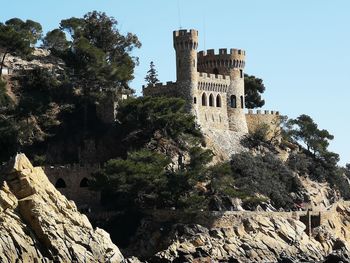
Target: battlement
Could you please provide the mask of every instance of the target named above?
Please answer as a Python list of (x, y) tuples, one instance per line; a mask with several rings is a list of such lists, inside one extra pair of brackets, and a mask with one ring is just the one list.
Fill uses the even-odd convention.
[(212, 74), (201, 72), (198, 73), (199, 78), (203, 79), (218, 80), (230, 80), (230, 76), (226, 75), (214, 74)]
[(168, 88), (168, 87), (176, 85), (176, 82), (168, 81), (169, 82), (159, 83), (148, 85), (142, 85), (142, 89), (144, 90), (145, 89), (152, 89), (157, 88), (155, 89), (162, 88)]
[(143, 85), (142, 87), (144, 97), (145, 96), (175, 96), (176, 94), (176, 88), (177, 84), (176, 82), (168, 81), (170, 82), (162, 83), (158, 83), (150, 85)]
[(211, 71), (215, 68), (221, 69), (221, 73), (223, 68), (226, 75), (229, 69), (236, 68), (243, 69), (245, 66), (245, 51), (240, 49), (220, 49), (216, 53), (214, 49), (210, 49), (206, 51), (201, 51), (197, 53), (198, 65), (198, 71), (207, 71), (205, 72)]
[(227, 55), (244, 56), (246, 55), (245, 50), (232, 48), (230, 49), (222, 48), (220, 49), (219, 49), (217, 53), (216, 53), (214, 49), (209, 49), (205, 51), (199, 51), (198, 54), (198, 58), (204, 57), (207, 56), (214, 56)]
[(183, 37), (185, 36), (190, 37), (194, 36), (192, 37), (198, 37), (198, 31), (193, 29), (189, 29), (191, 30), (183, 30), (173, 31), (173, 34), (174, 38), (177, 37)]
[(256, 110), (254, 113), (254, 110), (250, 109), (249, 109), (247, 114), (252, 115), (276, 115), (276, 116), (280, 115), (279, 112), (280, 111), (276, 111), (262, 110), (264, 111), (260, 110)]

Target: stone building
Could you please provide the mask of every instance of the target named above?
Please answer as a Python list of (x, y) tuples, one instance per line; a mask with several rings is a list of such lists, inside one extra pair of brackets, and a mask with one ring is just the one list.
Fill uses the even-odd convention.
[(262, 115), (260, 110), (255, 114), (250, 110), (246, 115), (245, 108), (244, 72), (246, 52), (241, 49), (221, 49), (216, 53), (213, 49), (197, 52), (198, 42), (198, 30), (181, 30), (173, 32), (173, 42), (176, 55), (176, 82), (169, 82), (146, 86), (143, 86), (143, 92), (144, 96), (157, 96), (180, 97), (185, 99), (187, 109), (196, 116), (196, 120), (205, 135), (214, 146), (221, 148), (221, 152), (228, 157), (233, 153), (242, 150), (239, 141), (241, 137), (249, 132), (253, 132), (260, 124), (266, 123), (270, 125), (278, 118), (278, 112), (273, 112), (265, 111)]

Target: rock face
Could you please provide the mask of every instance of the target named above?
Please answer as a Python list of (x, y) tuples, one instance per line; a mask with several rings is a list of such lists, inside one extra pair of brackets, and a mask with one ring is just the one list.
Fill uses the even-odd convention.
[(350, 238), (350, 207), (348, 203), (339, 203), (334, 205), (331, 210), (320, 214), (319, 223), (315, 224), (314, 217), (310, 217), (312, 226), (311, 236), (302, 220), (300, 211), (300, 218), (296, 213), (280, 212), (227, 212), (215, 217), (209, 217), (205, 215), (204, 220), (197, 220), (195, 216), (190, 216), (187, 222), (174, 217), (155, 223), (155, 218), (147, 222), (143, 222), (133, 245), (127, 253), (135, 253), (140, 257), (149, 259), (153, 262), (239, 262), (243, 263), (254, 262), (324, 262), (339, 262), (337, 261), (327, 261), (337, 257), (345, 262), (350, 262), (349, 244)]
[(0, 262), (35, 262), (39, 260), (46, 262), (123, 262), (123, 257), (118, 248), (112, 242), (108, 234), (100, 229), (93, 229), (86, 216), (79, 213), (74, 203), (61, 195), (49, 181), (40, 167), (33, 167), (24, 154), (19, 154), (12, 163), (0, 175)]

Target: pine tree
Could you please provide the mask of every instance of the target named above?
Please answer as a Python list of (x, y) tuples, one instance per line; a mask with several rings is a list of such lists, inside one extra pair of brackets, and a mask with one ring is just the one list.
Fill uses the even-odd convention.
[(150, 69), (149, 69), (145, 78), (146, 81), (148, 85), (153, 84), (155, 84), (159, 82), (158, 77), (157, 79), (158, 75), (156, 68), (155, 70), (155, 66), (152, 60), (150, 63)]

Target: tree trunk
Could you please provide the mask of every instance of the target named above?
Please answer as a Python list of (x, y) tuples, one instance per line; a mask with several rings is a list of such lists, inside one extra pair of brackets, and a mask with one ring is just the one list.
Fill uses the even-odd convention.
[(4, 61), (7, 54), (7, 50), (6, 50), (3, 55), (0, 66), (0, 80), (2, 76), (3, 65), (4, 67)]

